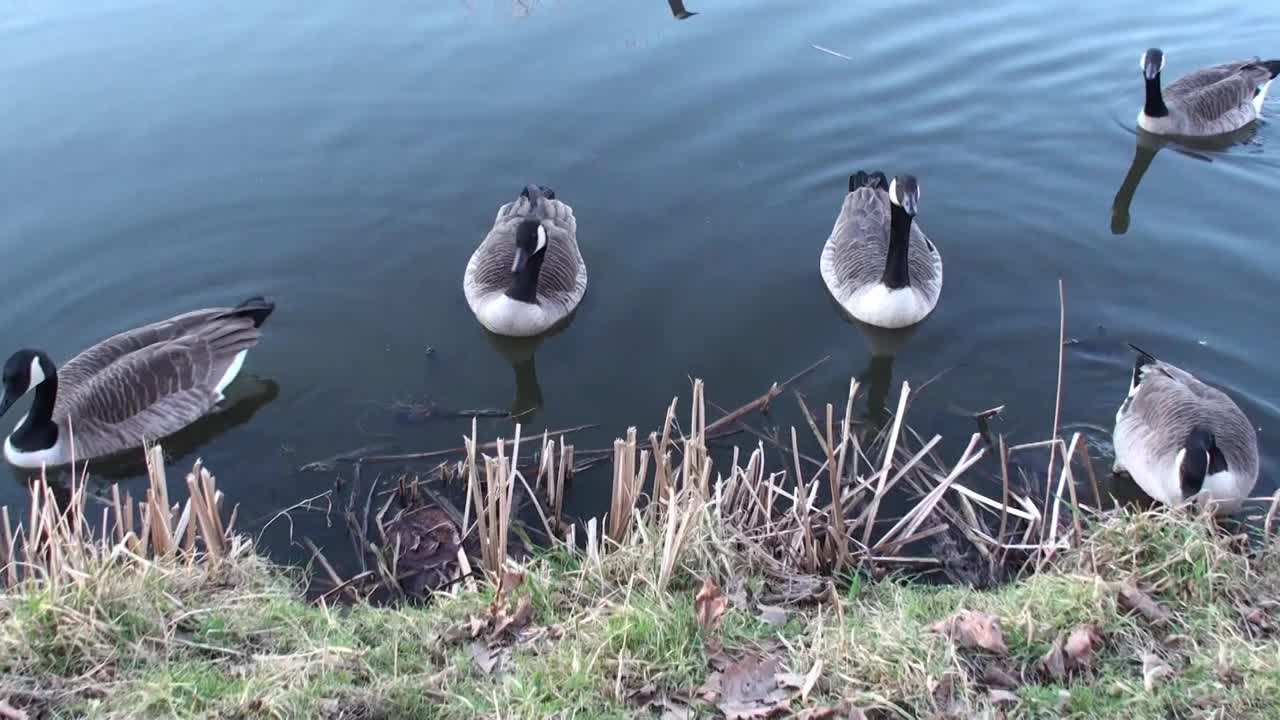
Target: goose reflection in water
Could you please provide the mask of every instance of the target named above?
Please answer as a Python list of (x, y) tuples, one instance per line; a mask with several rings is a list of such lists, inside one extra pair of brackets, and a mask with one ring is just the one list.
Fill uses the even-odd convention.
[[(226, 398), (221, 407), (172, 435), (161, 439), (167, 465), (178, 464), (196, 454), (213, 440), (233, 429), (249, 422), (257, 412), (275, 400), (279, 394), (279, 385), (273, 380), (250, 376), (243, 376), (227, 388)], [(141, 449), (132, 449), (118, 455), (102, 457), (89, 462), (89, 478), (103, 485), (129, 480), (146, 474), (145, 457)], [(47, 475), (56, 500), (62, 505), (69, 497), (71, 470), (70, 466), (48, 470)], [(38, 477), (39, 471), (10, 466), (14, 479), (24, 485)], [(75, 470), (78, 477), (83, 471), (83, 465), (77, 461)]]
[(678, 20), (687, 19), (699, 13), (686, 10), (683, 0), (668, 0), (673, 17)]
[(515, 421), (527, 426), (534, 418), (544, 403), (543, 394), (536, 374), (536, 353), (544, 341), (564, 331), (572, 321), (574, 315), (570, 316), (543, 334), (529, 337), (514, 337), (499, 335), (481, 328), (493, 349), (511, 365), (515, 376), (515, 394), (510, 407), (511, 414)]
[(1121, 236), (1127, 232), (1130, 224), (1130, 206), (1139, 184), (1159, 151), (1167, 146), (1174, 151), (1198, 160), (1213, 162), (1212, 154), (1227, 150), (1232, 147), (1251, 143), (1257, 132), (1257, 124), (1255, 123), (1228, 134), (1205, 138), (1166, 138), (1138, 129), (1133, 160), (1125, 177), (1113, 201), (1111, 217), (1111, 233)]
[(860, 388), (859, 393), (868, 399), (861, 442), (868, 444), (882, 431), (889, 416), (887, 402), (893, 386), (893, 365), (898, 353), (905, 345), (929, 319), (903, 328), (889, 329), (870, 325), (855, 318), (843, 308), (828, 289), (826, 296), (841, 318), (858, 329), (868, 342), (870, 352), (867, 366), (856, 378)]

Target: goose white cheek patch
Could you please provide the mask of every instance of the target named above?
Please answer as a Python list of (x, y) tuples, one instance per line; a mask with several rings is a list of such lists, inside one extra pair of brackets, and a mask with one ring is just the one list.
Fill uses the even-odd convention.
[(539, 225), (537, 229), (537, 245), (535, 252), (541, 251), (546, 245), (546, 232), (543, 226)]
[(33, 358), (32, 361), (29, 374), (30, 379), (27, 389), (29, 391), (43, 382), (46, 378), (41, 366), (38, 358)]

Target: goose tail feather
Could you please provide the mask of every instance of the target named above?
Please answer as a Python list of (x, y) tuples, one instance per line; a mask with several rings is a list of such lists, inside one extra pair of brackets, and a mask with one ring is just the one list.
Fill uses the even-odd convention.
[(261, 296), (255, 296), (247, 299), (225, 314), (225, 317), (248, 317), (252, 319), (255, 328), (259, 328), (275, 309), (275, 303)]
[(1258, 64), (1265, 68), (1269, 71), (1271, 79), (1273, 79), (1280, 75), (1280, 59), (1275, 59), (1258, 62)]
[(862, 187), (868, 187), (873, 189), (888, 190), (889, 183), (885, 174), (880, 171), (874, 171), (868, 172), (860, 170), (849, 176), (849, 182), (848, 191), (852, 192)]
[(1137, 353), (1133, 370), (1131, 382), (1131, 388), (1136, 388), (1140, 380), (1142, 368), (1157, 362), (1154, 356), (1131, 343), (1127, 345)]

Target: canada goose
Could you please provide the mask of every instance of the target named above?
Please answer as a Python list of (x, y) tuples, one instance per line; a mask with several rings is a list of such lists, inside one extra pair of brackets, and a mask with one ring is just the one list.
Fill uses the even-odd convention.
[(1145, 80), (1145, 104), (1138, 117), (1138, 124), (1143, 129), (1154, 134), (1182, 136), (1210, 136), (1234, 131), (1256, 120), (1261, 114), (1268, 87), (1280, 71), (1280, 60), (1261, 61), (1257, 58), (1227, 63), (1197, 70), (1175, 81), (1162, 90), (1160, 77), (1165, 61), (1164, 53), (1158, 48), (1152, 48), (1143, 53), (1140, 64)]
[(572, 208), (558, 199), (550, 188), (530, 185), (512, 202), (499, 209), (492, 228), (469, 260), (464, 276), (464, 292), (469, 306), (485, 329), (501, 335), (525, 337), (545, 332), (569, 316), (584, 296), (587, 284), (587, 271), (576, 241), (576, 221)]
[(240, 371), (247, 351), (259, 341), (261, 325), (275, 308), (273, 303), (255, 296), (235, 307), (198, 310), (118, 334), (86, 349), (58, 369), (44, 351), (25, 349), (13, 353), (3, 368), (4, 397), (0, 404), (1, 416), (22, 396), (34, 388), (36, 394), (30, 410), (18, 423), (3, 445), (5, 458), (14, 465), (27, 468), (62, 465), (74, 458), (89, 459), (117, 453), (172, 434), (210, 412), (223, 397), (223, 391)]
[(1204, 383), (1188, 373), (1131, 345), (1137, 354), (1129, 392), (1117, 413), (1113, 439), (1116, 457), (1114, 469), (1126, 471), (1146, 494), (1163, 504), (1174, 505), (1193, 497), (1216, 502), (1218, 512), (1233, 512), (1255, 486), (1259, 465), (1256, 431), (1237, 404), (1223, 392)]
[(918, 323), (936, 307), (943, 281), (942, 262), (936, 247), (913, 221), (918, 207), (919, 189), (916, 177), (902, 175), (889, 182), (881, 171), (869, 174), (860, 171), (849, 177), (849, 190), (820, 258), (821, 275), (834, 298), (847, 312), (860, 321), (882, 328), (900, 328)]

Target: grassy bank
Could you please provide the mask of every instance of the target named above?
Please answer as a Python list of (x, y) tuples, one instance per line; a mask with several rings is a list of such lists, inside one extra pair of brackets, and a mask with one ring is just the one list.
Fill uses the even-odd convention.
[[(34, 583), (0, 596), (0, 698), (8, 698), (4, 717), (453, 718), (629, 717), (643, 713), (666, 717), (860, 717), (1079, 717), (1280, 717), (1280, 643), (1271, 630), (1280, 574), (1274, 553), (1249, 561), (1222, 535), (1204, 524), (1165, 513), (1108, 519), (1052, 569), (988, 592), (888, 581), (851, 584), (809, 604), (771, 605), (769, 577), (743, 577), (741, 587), (701, 594), (701, 581), (683, 574), (664, 592), (654, 590), (659, 558), (638, 552), (609, 554), (597, 567), (564, 553), (536, 558), (498, 601), (493, 591), (461, 592), (421, 608), (323, 608), (304, 601), (298, 585), (248, 552), (220, 564), (152, 563), (123, 572), (113, 566), (61, 589)], [(961, 609), (990, 614), (998, 629), (976, 614), (962, 619), (950, 636), (939, 626)], [(765, 660), (755, 672), (738, 661), (749, 656)]]
[[(873, 441), (859, 441), (848, 411), (809, 417), (820, 457), (807, 458), (795, 440), (775, 448), (795, 472), (768, 471), (764, 440), (716, 468), (711, 438), (744, 415), (707, 424), (698, 386), (687, 431), (669, 421), (642, 452), (632, 434), (614, 447), (614, 502), (603, 522), (565, 523), (556, 508), (574, 452), (545, 438), (530, 465), (516, 446), (495, 445), (487, 458), (474, 440), (452, 473), (467, 479), (469, 501), (462, 523), (476, 568), (424, 602), (376, 606), (360, 599), (337, 606), (305, 599), (302, 572), (272, 567), (234, 530), (212, 476), (198, 466), (186, 479), (190, 500), (175, 506), (156, 462), (144, 501), (112, 497), (104, 525), (89, 524), (82, 487), (60, 506), (49, 489), (37, 486), (26, 530), (2, 529), (0, 567), (0, 718), (297, 718), (926, 717), (1225, 718), (1280, 717), (1280, 643), (1273, 631), (1280, 590), (1280, 547), (1269, 537), (1251, 544), (1184, 510), (1099, 514), (1072, 498), (1079, 440), (1056, 442), (1058, 492), (1037, 497), (1011, 476), (1004, 444), (992, 466), (1005, 477), (1000, 501), (958, 484), (983, 456), (976, 436), (953, 466), (928, 461), (937, 438), (912, 444), (900, 420), (907, 403), (905, 390), (894, 423)], [(439, 555), (406, 515), (389, 516), (390, 499), (372, 525), (377, 563), (365, 575), (399, 583), (401, 558)], [(982, 565), (988, 588), (932, 585), (905, 579), (937, 559), (906, 556), (908, 542), (945, 542)], [(517, 563), (507, 555), (516, 485), (551, 496), (540, 516), (552, 541)], [(915, 488), (918, 501), (899, 517), (878, 517), (881, 497), (895, 484)], [(643, 503), (644, 488), (662, 499)]]

